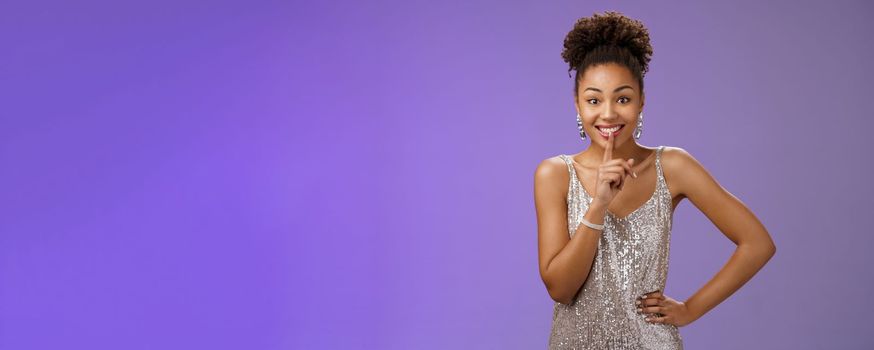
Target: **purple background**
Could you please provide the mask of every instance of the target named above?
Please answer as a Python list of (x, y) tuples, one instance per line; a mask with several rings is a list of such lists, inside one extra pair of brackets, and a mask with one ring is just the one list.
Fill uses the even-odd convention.
[[(684, 147), (764, 222), (779, 248), (775, 258), (741, 290), (681, 332), (689, 349), (858, 349), (874, 347), (869, 316), (874, 313), (870, 218), (872, 199), (870, 143), (874, 9), (869, 2), (683, 2), (325, 1), (306, 3), (237, 1), (46, 2), (17, 0), (0, 3), (0, 197), (0, 349), (545, 349), (553, 305), (538, 275), (532, 172), (543, 158), (582, 151), (574, 119), (572, 84), (560, 55), (563, 38), (577, 18), (613, 8), (645, 22), (655, 50), (646, 82), (646, 128), (639, 143)], [(668, 295), (684, 301), (725, 264), (735, 247), (687, 200), (675, 212)]]

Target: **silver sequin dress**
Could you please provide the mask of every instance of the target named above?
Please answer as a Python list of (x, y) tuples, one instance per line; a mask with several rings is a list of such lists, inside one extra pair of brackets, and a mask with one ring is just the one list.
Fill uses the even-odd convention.
[[(664, 146), (656, 148), (656, 189), (647, 202), (622, 219), (607, 211), (604, 222), (605, 228), (601, 235), (596, 255), (589, 275), (570, 305), (554, 303), (551, 332), (547, 349), (683, 349), (683, 341), (676, 326), (667, 324), (656, 324), (645, 321), (645, 314), (637, 313), (635, 302), (637, 297), (653, 291), (664, 291), (668, 268), (669, 248), (672, 219), (672, 199), (664, 178), (660, 161), (660, 156)], [(572, 238), (592, 199), (578, 180), (569, 155), (561, 154), (561, 158), (567, 163), (570, 179), (567, 201), (568, 207), (568, 228)]]

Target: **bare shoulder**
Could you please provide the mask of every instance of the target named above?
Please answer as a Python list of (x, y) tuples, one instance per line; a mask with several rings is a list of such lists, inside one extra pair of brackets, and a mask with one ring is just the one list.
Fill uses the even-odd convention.
[(693, 159), (694, 159), (688, 151), (683, 148), (674, 146), (664, 146), (662, 153), (661, 159), (663, 166), (668, 167), (674, 168), (678, 167), (687, 166), (686, 163)]
[(542, 160), (535, 169), (534, 177), (535, 185), (535, 191), (539, 189), (547, 189), (551, 192), (558, 191), (560, 192), (567, 184), (570, 178), (566, 162), (558, 155)]
[(674, 195), (680, 195), (687, 197), (692, 190), (697, 186), (707, 183), (715, 184), (715, 181), (711, 175), (704, 167), (690, 152), (683, 148), (672, 146), (665, 146), (662, 152), (662, 162), (665, 179), (670, 183), (669, 187)]

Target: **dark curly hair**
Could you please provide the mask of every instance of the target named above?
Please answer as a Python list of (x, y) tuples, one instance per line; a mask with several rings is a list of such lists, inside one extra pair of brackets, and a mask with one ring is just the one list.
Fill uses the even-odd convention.
[(650, 59), (653, 52), (648, 31), (642, 22), (629, 18), (616, 11), (607, 11), (602, 14), (594, 13), (592, 17), (579, 18), (564, 40), (564, 48), (560, 56), (569, 64), (568, 75), (571, 70), (576, 70), (574, 89), (574, 97), (578, 97), (579, 80), (588, 67), (599, 64), (608, 63), (616, 63), (627, 67), (638, 81), (641, 91), (643, 90), (643, 76), (647, 72)]

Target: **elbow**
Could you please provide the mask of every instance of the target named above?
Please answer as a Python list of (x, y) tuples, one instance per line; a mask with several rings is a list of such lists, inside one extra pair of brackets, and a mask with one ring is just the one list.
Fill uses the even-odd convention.
[(753, 258), (764, 263), (772, 259), (772, 258), (776, 253), (776, 245), (770, 240), (765, 241), (760, 241), (753, 243), (747, 244), (743, 244), (739, 245), (739, 248), (742, 248), (752, 255), (750, 256)]
[(553, 301), (566, 305), (570, 305), (572, 303), (573, 299), (560, 294), (550, 292), (550, 296)]
[(765, 232), (764, 236), (765, 238), (763, 244), (765, 252), (767, 253), (769, 258), (776, 254), (776, 245), (773, 239), (770, 234), (766, 231)]
[(768, 259), (772, 258), (776, 253), (776, 245), (772, 242), (769, 247), (768, 252)]
[(551, 299), (562, 304), (569, 305), (573, 303), (577, 292), (580, 288), (572, 289), (567, 284), (550, 277), (546, 274), (542, 274), (544, 284)]
[(776, 246), (772, 243), (765, 247), (763, 253), (761, 253), (763, 258), (763, 265), (768, 263), (768, 262), (772, 260), (773, 257), (776, 253)]
[(751, 252), (754, 252), (757, 256), (761, 256), (769, 259), (775, 255), (776, 251), (776, 246), (772, 239), (761, 239), (748, 242), (741, 242), (737, 247), (743, 247)]
[(763, 254), (764, 255), (769, 259), (775, 255), (776, 251), (776, 246), (772, 239), (768, 238), (762, 245), (761, 243)]
[(546, 286), (551, 299), (557, 302), (562, 304), (569, 305), (573, 302), (573, 296), (553, 286)]
[(555, 301), (564, 305), (568, 305), (568, 306), (572, 304), (573, 300), (572, 298), (562, 298), (560, 299), (552, 299)]

